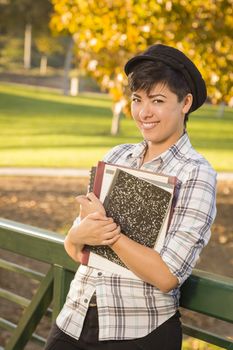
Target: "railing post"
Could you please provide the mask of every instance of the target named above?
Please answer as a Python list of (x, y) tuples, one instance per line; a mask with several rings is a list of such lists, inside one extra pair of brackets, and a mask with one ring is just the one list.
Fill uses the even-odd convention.
[(6, 346), (5, 350), (16, 350), (23, 349), (26, 344), (30, 338), (40, 320), (45, 313), (52, 300), (53, 290), (53, 267), (49, 271), (42, 282), (40, 286), (19, 322), (19, 323), (12, 336)]
[(53, 311), (52, 318), (53, 322), (54, 322), (61, 309), (64, 304), (69, 288), (71, 282), (74, 276), (74, 273), (68, 270), (67, 270), (60, 266), (56, 265), (54, 265), (54, 280), (53, 301)]

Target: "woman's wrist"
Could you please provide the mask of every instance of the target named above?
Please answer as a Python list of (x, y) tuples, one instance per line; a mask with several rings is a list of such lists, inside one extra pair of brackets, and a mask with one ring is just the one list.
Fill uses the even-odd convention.
[(118, 237), (117, 235), (115, 242), (108, 246), (114, 251), (114, 250), (118, 248), (121, 243), (119, 243), (123, 240), (122, 239), (125, 235), (121, 232), (120, 231)]
[(80, 230), (79, 226), (75, 226), (71, 227), (71, 228), (68, 233), (67, 238), (71, 244), (73, 244), (79, 246), (83, 246), (84, 244), (84, 242), (82, 242), (81, 237), (81, 235), (77, 232)]

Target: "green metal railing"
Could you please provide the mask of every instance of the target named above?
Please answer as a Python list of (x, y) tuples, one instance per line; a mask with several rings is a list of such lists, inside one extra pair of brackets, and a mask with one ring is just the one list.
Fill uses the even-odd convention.
[[(70, 259), (65, 252), (63, 246), (64, 236), (48, 231), (4, 219), (0, 219), (0, 248), (21, 255), (41, 261), (50, 265), (48, 272), (44, 276), (43, 274), (7, 261), (0, 259), (0, 268), (16, 272), (24, 275), (41, 283), (38, 288), (31, 301), (16, 294), (0, 288), (0, 297), (7, 299), (20, 305), (26, 309), (17, 325), (14, 324), (5, 319), (0, 318), (0, 327), (13, 333), (4, 350), (16, 350), (23, 349), (27, 342), (31, 340), (43, 346), (46, 340), (34, 333), (37, 326), (43, 316), (48, 315), (54, 321), (65, 301), (69, 286), (71, 281), (77, 268), (77, 264)], [(233, 279), (208, 273), (201, 271), (195, 270), (191, 276), (184, 284), (181, 291), (181, 307), (189, 309), (233, 324)], [(226, 339), (218, 335), (210, 333), (205, 330), (194, 327), (190, 325), (183, 325), (184, 333), (191, 336), (208, 342), (229, 350), (233, 350), (233, 339)], [(52, 302), (53, 308), (49, 309)]]

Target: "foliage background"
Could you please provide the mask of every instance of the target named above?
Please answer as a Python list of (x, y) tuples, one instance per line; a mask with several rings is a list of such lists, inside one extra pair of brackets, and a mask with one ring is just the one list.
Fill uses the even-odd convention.
[(114, 100), (119, 100), (123, 95), (127, 83), (122, 73), (123, 65), (129, 57), (144, 50), (150, 45), (159, 42), (176, 47), (188, 55), (199, 67), (208, 86), (208, 93), (210, 100), (214, 103), (221, 101), (229, 103), (233, 90), (232, 83), (233, 79), (232, 66), (233, 57), (232, 44), (233, 23), (232, 18), (233, 11), (232, 0), (209, 0), (204, 2), (200, 0), (176, 0), (172, 1), (162, 0), (155, 1), (141, 0), (106, 0), (99, 2), (92, 0), (52, 0), (54, 11), (51, 21), (51, 28), (58, 33), (69, 33), (74, 37), (77, 58), (79, 66), (90, 72), (99, 82), (103, 89), (109, 90)]

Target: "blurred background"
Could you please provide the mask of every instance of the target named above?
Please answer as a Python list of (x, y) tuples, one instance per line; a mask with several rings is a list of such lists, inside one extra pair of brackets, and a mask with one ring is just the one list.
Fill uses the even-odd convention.
[[(233, 188), (233, 51), (232, 47), (233, 19), (233, 0), (176, 0), (172, 1), (160, 0), (105, 0), (101, 1), (89, 0), (0, 0), (0, 216), (9, 219), (65, 234), (78, 212), (75, 196), (86, 191), (88, 180), (88, 170), (112, 147), (121, 143), (141, 142), (141, 137), (130, 116), (129, 107), (129, 94), (123, 68), (126, 61), (152, 44), (161, 43), (173, 46), (181, 50), (193, 60), (200, 70), (207, 84), (208, 96), (206, 103), (201, 109), (191, 114), (187, 127), (193, 146), (206, 157), (218, 173), (217, 203), (218, 211), (211, 239), (198, 264), (198, 268), (231, 277), (233, 269), (233, 234), (232, 230)], [(1, 287), (31, 298), (38, 286), (33, 283), (23, 282), (20, 277), (0, 269)], [(225, 323), (184, 311), (182, 316), (197, 325), (232, 337), (232, 329)], [(22, 308), (4, 300), (0, 308), (0, 315), (17, 323), (22, 313)], [(39, 263), (0, 250), (1, 257), (32, 268), (45, 269)], [(186, 337), (183, 346), (183, 350), (196, 349), (205, 350), (217, 347)], [(50, 327), (44, 320), (38, 329), (44, 337)], [(9, 339), (9, 331), (3, 331), (0, 340), (0, 347)], [(35, 345), (29, 344), (26, 349), (37, 349)]]

